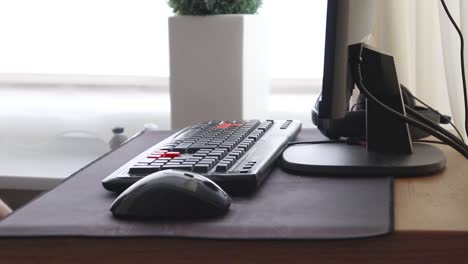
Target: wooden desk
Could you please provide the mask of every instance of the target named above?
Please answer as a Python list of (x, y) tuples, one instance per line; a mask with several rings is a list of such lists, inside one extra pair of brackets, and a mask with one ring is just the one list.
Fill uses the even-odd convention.
[(334, 241), (230, 241), (163, 239), (80, 239), (76, 238), (58, 239), (0, 239), (0, 263), (202, 263), (285, 263), (375, 263), (468, 263), (468, 163), (464, 158), (448, 147), (441, 146), (448, 158), (447, 170), (435, 176), (406, 179), (397, 179), (395, 183), (395, 219), (396, 231), (393, 235), (377, 238), (358, 240)]

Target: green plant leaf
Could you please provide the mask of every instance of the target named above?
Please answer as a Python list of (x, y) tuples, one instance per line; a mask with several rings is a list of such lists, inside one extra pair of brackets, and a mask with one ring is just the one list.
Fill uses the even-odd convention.
[(262, 4), (262, 0), (168, 0), (168, 5), (172, 8), (174, 13), (178, 15), (207, 16), (205, 15), (235, 14), (256, 14), (258, 10)]

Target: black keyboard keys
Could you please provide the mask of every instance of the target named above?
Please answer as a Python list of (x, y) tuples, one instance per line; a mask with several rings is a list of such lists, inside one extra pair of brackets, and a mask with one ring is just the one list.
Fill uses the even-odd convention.
[(167, 164), (162, 167), (162, 169), (172, 169), (177, 170), (192, 171), (193, 167), (193, 165), (176, 164)]
[(206, 164), (202, 163), (199, 163), (201, 164), (196, 164), (194, 167), (193, 171), (199, 173), (205, 173), (209, 172), (209, 171), (211, 168), (210, 164), (204, 163)]
[(216, 172), (227, 172), (230, 166), (229, 165), (229, 164), (221, 162), (216, 166)]
[(135, 175), (139, 176), (144, 175), (144, 176), (160, 171), (162, 167), (161, 165), (142, 165), (144, 166), (135, 165), (129, 169), (129, 174), (131, 175)]
[(188, 148), (193, 144), (191, 143), (180, 143), (180, 144), (173, 148), (172, 151), (176, 151), (182, 153), (187, 153)]
[(273, 124), (272, 122), (261, 122), (257, 120), (249, 121), (219, 121), (201, 124), (195, 126), (178, 135), (163, 147), (153, 151), (151, 156), (141, 160), (129, 169), (129, 175), (145, 176), (160, 170), (173, 169), (189, 171), (193, 171), (199, 173), (207, 173), (213, 169), (217, 172), (222, 173), (227, 172)]

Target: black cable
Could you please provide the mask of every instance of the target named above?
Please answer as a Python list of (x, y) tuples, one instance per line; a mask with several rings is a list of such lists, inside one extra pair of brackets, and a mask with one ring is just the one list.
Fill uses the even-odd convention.
[(466, 76), (465, 69), (464, 48), (464, 39), (463, 34), (461, 30), (455, 21), (448, 8), (444, 0), (440, 0), (445, 11), (449, 19), (456, 30), (460, 39), (460, 54), (461, 66), (462, 76), (463, 88), (465, 112), (465, 132), (467, 136), (468, 134), (468, 98), (467, 91)]
[(344, 140), (326, 140), (322, 141), (305, 141), (291, 142), (287, 145), (290, 146), (296, 145), (313, 144), (323, 144), (340, 143), (346, 143), (346, 141)]
[(362, 59), (359, 53), (359, 58), (352, 58), (351, 62), (355, 64), (353, 68), (353, 73), (354, 79), (361, 93), (363, 93), (370, 102), (375, 105), (383, 109), (393, 115), (403, 120), (407, 123), (416, 127), (432, 135), (442, 141), (446, 143), (456, 150), (466, 158), (468, 159), (468, 147), (465, 145), (461, 145), (455, 142), (448, 137), (440, 133), (431, 127), (412, 118), (406, 116), (402, 114), (387, 106), (378, 99), (371, 94), (366, 88), (363, 82), (362, 78), (361, 67)]
[[(411, 97), (418, 102), (426, 107), (433, 112), (441, 116), (444, 116), (440, 112), (433, 108), (423, 101), (412, 94), (411, 93), (407, 93), (407, 95)], [(458, 135), (461, 141), (462, 140), (464, 143), (464, 139), (461, 133), (458, 129), (454, 124), (453, 122), (449, 122), (449, 123), (454, 129)]]
[(464, 141), (463, 135), (461, 133), (458, 129), (453, 122), (449, 122), (449, 123), (454, 130), (455, 130), (458, 135), (460, 139)]
[(354, 104), (353, 104), (350, 110), (350, 111), (354, 111), (357, 106), (359, 105), (363, 106), (361, 105), (366, 105), (363, 103), (356, 103)]
[(452, 140), (463, 147), (468, 149), (468, 146), (465, 145), (463, 141), (458, 138), (448, 131), (432, 121), (412, 108), (406, 105), (405, 104), (405, 108), (408, 113), (413, 117), (417, 119), (418, 121), (423, 123)]
[(421, 143), (427, 143), (434, 144), (447, 145), (447, 143), (439, 141), (429, 140), (418, 140), (414, 142)]

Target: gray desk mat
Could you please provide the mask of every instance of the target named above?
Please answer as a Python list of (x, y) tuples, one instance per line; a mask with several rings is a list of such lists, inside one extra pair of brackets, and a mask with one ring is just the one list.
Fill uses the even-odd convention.
[[(146, 131), (131, 141), (79, 171), (63, 183), (30, 203), (0, 222), (0, 237), (100, 237), (107, 238), (154, 237), (224, 239), (340, 239), (370, 237), (389, 233), (393, 230), (392, 177), (366, 178), (331, 178), (318, 175), (300, 176), (287, 173), (276, 167), (270, 176), (256, 193), (247, 197), (233, 197), (231, 208), (227, 215), (219, 218), (193, 221), (134, 221), (113, 219), (108, 207), (116, 196), (102, 188), (101, 180), (128, 160), (169, 135), (169, 132)], [(322, 139), (317, 130), (307, 129), (301, 132), (297, 140), (317, 140)]]

